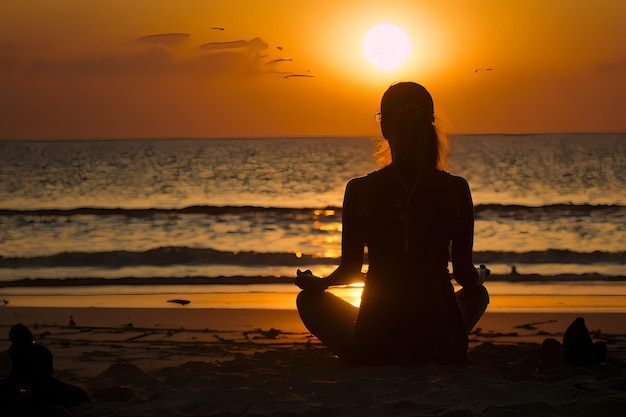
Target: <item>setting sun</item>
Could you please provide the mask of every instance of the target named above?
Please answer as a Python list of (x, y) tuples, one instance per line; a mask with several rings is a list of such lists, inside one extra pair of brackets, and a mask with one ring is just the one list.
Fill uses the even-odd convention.
[(412, 44), (411, 40), (405, 31), (396, 25), (390, 24), (379, 24), (370, 29), (365, 36), (362, 44), (363, 52), (368, 61), (380, 69), (387, 71), (395, 69), (405, 62), (411, 52)]

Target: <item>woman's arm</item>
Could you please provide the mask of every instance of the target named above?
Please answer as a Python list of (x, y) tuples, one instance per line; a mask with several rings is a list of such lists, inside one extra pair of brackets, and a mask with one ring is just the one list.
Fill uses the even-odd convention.
[(309, 273), (299, 274), (296, 278), (296, 285), (303, 289), (317, 289), (322, 290), (334, 285), (343, 285), (351, 283), (363, 281), (365, 275), (361, 272), (364, 252), (364, 239), (362, 223), (359, 220), (359, 212), (363, 207), (363, 192), (359, 186), (359, 179), (353, 179), (347, 183), (344, 198), (342, 212), (342, 252), (339, 266), (327, 278), (318, 278)]
[(362, 268), (365, 242), (360, 213), (364, 207), (364, 191), (359, 187), (361, 179), (353, 179), (347, 183), (342, 210), (342, 252), (340, 264), (337, 269), (326, 278), (329, 285), (339, 285), (362, 281), (363, 279)]
[(456, 218), (452, 228), (452, 253), (453, 275), (456, 281), (464, 287), (480, 285), (478, 273), (473, 263), (474, 210), (471, 193), (469, 185), (465, 179), (461, 177), (453, 177), (451, 184), (451, 190), (452, 202), (458, 210)]

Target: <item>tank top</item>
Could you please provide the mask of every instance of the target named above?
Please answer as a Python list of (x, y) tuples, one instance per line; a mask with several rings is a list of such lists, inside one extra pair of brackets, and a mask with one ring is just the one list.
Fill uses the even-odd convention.
[(449, 249), (452, 228), (458, 215), (449, 195), (451, 174), (437, 170), (422, 174), (418, 181), (408, 187), (390, 166), (358, 180), (361, 199), (357, 217), (367, 248), (369, 267), (366, 277), (359, 314), (355, 324), (355, 333), (362, 350), (362, 363), (398, 363), (447, 362), (462, 360), (467, 350), (467, 337), (461, 311), (456, 300), (448, 271)]

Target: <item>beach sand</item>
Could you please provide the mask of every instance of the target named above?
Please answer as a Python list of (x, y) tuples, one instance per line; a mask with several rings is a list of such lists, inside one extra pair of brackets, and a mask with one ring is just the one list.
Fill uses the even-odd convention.
[[(433, 365), (417, 367), (350, 367), (338, 360), (305, 330), (295, 310), (235, 309), (194, 309), (176, 305), (155, 309), (81, 308), (21, 308), (6, 306), (0, 309), (0, 377), (8, 372), (10, 363), (5, 351), (9, 347), (8, 330), (19, 321), (31, 329), (36, 340), (53, 351), (56, 378), (84, 388), (95, 401), (71, 409), (75, 416), (445, 416), (623, 416), (626, 405), (626, 315), (618, 313), (582, 313), (594, 340), (604, 340), (608, 346), (608, 359), (601, 365), (577, 367), (561, 363), (549, 364), (541, 360), (541, 342), (550, 336), (560, 340), (564, 331), (579, 313), (486, 313), (470, 337), (469, 360), (463, 366)], [(71, 315), (77, 326), (68, 326)]]

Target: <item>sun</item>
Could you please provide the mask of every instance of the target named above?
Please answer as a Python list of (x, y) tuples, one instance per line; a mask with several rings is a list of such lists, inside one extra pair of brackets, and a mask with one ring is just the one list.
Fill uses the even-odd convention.
[(405, 31), (396, 25), (386, 23), (376, 25), (369, 30), (364, 37), (362, 44), (363, 52), (368, 61), (380, 69), (386, 71), (390, 71), (398, 67), (406, 61), (410, 54), (412, 47), (411, 39)]

